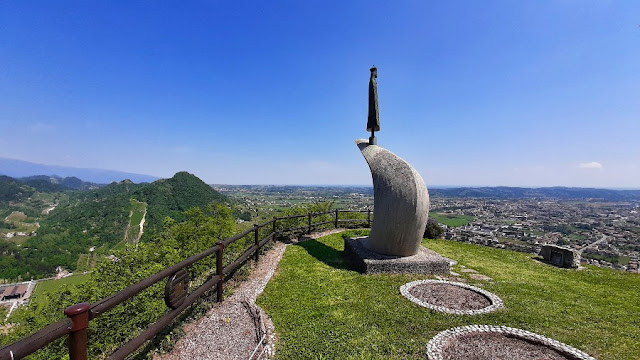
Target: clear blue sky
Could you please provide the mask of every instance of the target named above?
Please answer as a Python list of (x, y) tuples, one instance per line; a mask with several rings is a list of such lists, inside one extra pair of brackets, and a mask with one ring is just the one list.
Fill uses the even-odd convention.
[(111, 169), (167, 177), (180, 170), (190, 171), (209, 183), (250, 184), (371, 184), (370, 173), (353, 140), (366, 137), (368, 68), (377, 65), (381, 124), (378, 143), (407, 160), (420, 172), (428, 185), (471, 185), (640, 187), (640, 2), (575, 0), (521, 1), (55, 1), (0, 1), (0, 156), (48, 164)]

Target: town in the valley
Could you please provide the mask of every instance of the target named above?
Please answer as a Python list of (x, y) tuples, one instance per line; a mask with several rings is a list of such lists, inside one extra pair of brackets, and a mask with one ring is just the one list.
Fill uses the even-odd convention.
[[(561, 245), (577, 251), (581, 256), (583, 263), (625, 271), (638, 272), (638, 260), (640, 256), (640, 201), (602, 201), (590, 199), (578, 199), (564, 200), (549, 198), (529, 198), (503, 199), (460, 197), (445, 197), (431, 195), (430, 217), (437, 220), (444, 231), (443, 238), (524, 252), (537, 253), (543, 244)], [(371, 187), (358, 186), (330, 187), (289, 186), (213, 185), (216, 189), (237, 199), (251, 215), (267, 218), (284, 207), (315, 201), (332, 201), (336, 207), (354, 210), (373, 208), (373, 192)]]
[(581, 254), (583, 263), (627, 271), (638, 272), (638, 258), (640, 254), (640, 202), (609, 202), (521, 199), (512, 199), (504, 200), (436, 198), (432, 200), (432, 208), (436, 216), (459, 215), (473, 215), (473, 220), (462, 226), (453, 227), (445, 225), (445, 238), (454, 240), (535, 253), (544, 244), (554, 244), (569, 247)]

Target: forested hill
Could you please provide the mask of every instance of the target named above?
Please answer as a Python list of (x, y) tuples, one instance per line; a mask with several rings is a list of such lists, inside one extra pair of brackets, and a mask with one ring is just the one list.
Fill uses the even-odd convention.
[(54, 192), (58, 192), (70, 190), (82, 190), (99, 188), (102, 185), (83, 181), (76, 177), (69, 177), (63, 178), (55, 176), (32, 176), (18, 179), (3, 175), (0, 175), (0, 201), (22, 201), (34, 194), (36, 191), (49, 193)]
[[(0, 278), (9, 279), (39, 277), (52, 274), (58, 265), (73, 271), (80, 265), (85, 268), (102, 256), (108, 255), (111, 249), (124, 243), (134, 209), (141, 206), (146, 212), (143, 240), (162, 228), (163, 219), (168, 215), (178, 221), (183, 220), (183, 212), (193, 207), (205, 207), (212, 202), (226, 202), (226, 198), (195, 176), (185, 172), (181, 172), (169, 179), (158, 180), (150, 184), (135, 184), (128, 180), (113, 183), (97, 189), (67, 193), (69, 197), (47, 216), (42, 217), (36, 236), (29, 237), (21, 248), (9, 242), (2, 243), (5, 255), (0, 258)], [(21, 183), (10, 183), (13, 188)], [(79, 257), (83, 260), (80, 264)]]
[(524, 198), (559, 199), (565, 200), (572, 199), (591, 199), (605, 201), (623, 201), (640, 200), (640, 190), (620, 190), (585, 188), (561, 187), (528, 188), (513, 187), (463, 187), (459, 188), (430, 188), (429, 192), (431, 196), (450, 197), (466, 197), (487, 198), (510, 199)]
[(132, 197), (147, 204), (147, 216), (145, 226), (145, 238), (154, 233), (162, 226), (162, 221), (168, 215), (177, 221), (183, 221), (184, 217), (183, 212), (193, 207), (197, 207), (204, 208), (212, 202), (227, 202), (227, 198), (195, 176), (186, 172), (179, 172), (169, 179), (158, 180), (150, 184), (141, 187), (132, 194)]
[(32, 187), (26, 184), (24, 184), (11, 177), (0, 175), (0, 201), (8, 202), (11, 201), (21, 201), (25, 199), (30, 197), (36, 190)]
[(64, 177), (54, 176), (38, 175), (34, 176), (24, 177), (17, 179), (21, 182), (36, 188), (38, 191), (47, 192), (70, 190), (86, 190), (99, 188), (104, 185), (84, 181), (76, 177)]

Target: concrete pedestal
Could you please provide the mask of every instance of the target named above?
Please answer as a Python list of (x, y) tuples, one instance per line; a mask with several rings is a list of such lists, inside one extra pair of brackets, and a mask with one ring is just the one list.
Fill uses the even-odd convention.
[(368, 274), (391, 273), (435, 274), (449, 273), (450, 269), (450, 260), (422, 246), (419, 247), (418, 251), (415, 255), (407, 256), (391, 256), (378, 253), (367, 248), (363, 242), (367, 241), (368, 237), (362, 237), (358, 238), (345, 238), (344, 243), (344, 252), (345, 256), (352, 266), (362, 273)]

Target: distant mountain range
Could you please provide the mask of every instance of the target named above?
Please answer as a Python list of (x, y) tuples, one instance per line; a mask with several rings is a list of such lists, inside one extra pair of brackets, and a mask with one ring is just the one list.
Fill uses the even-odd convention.
[[(471, 198), (515, 199), (522, 198), (528, 198), (574, 200), (625, 201), (640, 201), (640, 190), (620, 190), (589, 188), (565, 187), (552, 187), (532, 188), (500, 186), (496, 187), (453, 187), (449, 188), (437, 187), (428, 187), (430, 197)], [(214, 188), (226, 191), (232, 191), (253, 190), (268, 193), (306, 194), (318, 196), (345, 196), (351, 193), (359, 193), (373, 196), (373, 187), (364, 185), (340, 186), (296, 185), (230, 185), (212, 184)]]
[(588, 199), (606, 201), (636, 201), (640, 200), (640, 190), (620, 190), (585, 188), (561, 187), (526, 188), (516, 187), (461, 187), (459, 188), (435, 188), (429, 189), (430, 196), (441, 197), (460, 197), (510, 199), (524, 198), (557, 199), (565, 200), (574, 199)]
[(0, 201), (21, 201), (28, 198), (36, 191), (48, 193), (69, 190), (87, 190), (99, 188), (101, 185), (93, 183), (85, 182), (75, 177), (71, 177), (61, 178), (57, 176), (46, 176), (42, 175), (26, 177), (17, 179), (4, 175), (0, 175)]
[(110, 170), (68, 167), (64, 166), (38, 164), (14, 159), (0, 158), (0, 175), (4, 175), (16, 178), (20, 178), (41, 175), (53, 176), (61, 178), (70, 177), (75, 177), (87, 182), (99, 184), (107, 184), (116, 181), (121, 181), (125, 179), (129, 179), (135, 183), (152, 182), (160, 178), (148, 175), (124, 172)]
[(19, 181), (33, 187), (37, 190), (43, 192), (49, 192), (69, 190), (89, 190), (98, 188), (105, 185), (85, 181), (73, 176), (64, 178), (54, 175), (50, 176), (42, 175), (38, 175), (34, 176), (30, 176), (17, 179)]

